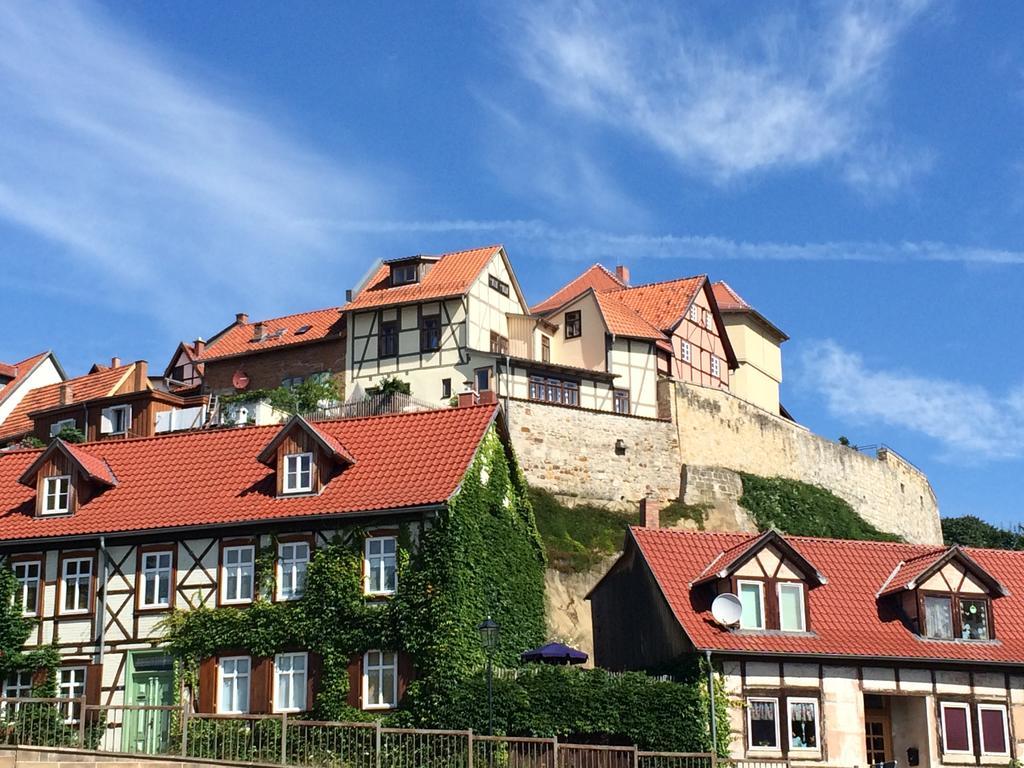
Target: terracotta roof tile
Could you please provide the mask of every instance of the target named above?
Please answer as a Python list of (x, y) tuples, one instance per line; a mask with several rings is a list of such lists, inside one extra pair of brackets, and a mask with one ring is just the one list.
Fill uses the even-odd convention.
[(0, 440), (10, 439), (31, 432), (33, 424), (29, 414), (60, 406), (61, 386), (70, 385), (71, 402), (81, 402), (108, 396), (114, 394), (124, 381), (134, 370), (135, 364), (131, 363), (117, 368), (108, 368), (65, 381), (42, 386), (29, 391), (0, 426)]
[[(340, 335), (343, 322), (340, 308), (329, 308), (258, 321), (234, 324), (207, 344), (197, 361), (207, 361), (291, 345), (307, 343)], [(254, 326), (261, 321), (264, 326), (264, 332), (260, 340), (254, 340)], [(300, 334), (296, 332), (307, 326), (307, 330)]]
[(898, 564), (922, 559), (932, 562), (937, 551), (935, 547), (884, 542), (847, 541), (798, 537), (784, 538), (819, 569), (828, 582), (808, 591), (811, 632), (801, 634), (734, 632), (723, 629), (712, 621), (709, 601), (691, 601), (691, 584), (720, 553), (752, 539), (750, 534), (703, 533), (631, 528), (631, 534), (651, 569), (677, 620), (698, 649), (743, 653), (872, 657), (1024, 664), (1024, 552), (966, 548), (964, 552), (1006, 587), (1010, 596), (995, 599), (993, 607), (998, 638), (992, 642), (963, 642), (927, 640), (914, 635), (876, 595)]
[(543, 314), (561, 306), (592, 288), (597, 292), (602, 292), (624, 288), (624, 283), (620, 281), (616, 275), (599, 264), (594, 264), (577, 277), (565, 285), (545, 300), (531, 307), (531, 312), (535, 314)]
[(492, 245), (486, 247), (442, 254), (420, 282), (392, 287), (390, 283), (390, 266), (384, 263), (368, 282), (365, 288), (350, 302), (341, 309), (346, 312), (388, 305), (432, 300), (463, 295), (467, 292), (491, 258), (501, 249), (502, 245)]
[(318, 515), (407, 508), (444, 503), (457, 488), (497, 410), (495, 406), (472, 407), (316, 423), (316, 430), (344, 445), (356, 461), (329, 482), (320, 495), (291, 498), (276, 498), (272, 469), (259, 462), (257, 457), (281, 426), (246, 427), (85, 444), (75, 447), (108, 465), (118, 484), (86, 502), (74, 515), (52, 519), (32, 517), (34, 492), (16, 481), (41, 452), (25, 449), (0, 455), (0, 540), (118, 533), (180, 527), (257, 522)]
[(596, 300), (610, 332), (614, 335), (626, 337), (650, 339), (657, 341), (667, 341), (665, 334), (628, 306), (617, 299), (619, 293), (594, 293)]
[(610, 293), (615, 297), (638, 313), (654, 326), (663, 331), (668, 331), (675, 327), (685, 314), (697, 293), (707, 280), (705, 275), (696, 276), (638, 286), (629, 287)]
[(751, 306), (730, 286), (722, 280), (711, 285), (717, 303), (721, 311), (739, 311), (751, 309)]
[(34, 368), (41, 361), (50, 353), (48, 352), (43, 352), (13, 364), (2, 364), (4, 371), (0, 371), (5, 377), (9, 376), (12, 379), (0, 387), (0, 402), (2, 402), (23, 380)]

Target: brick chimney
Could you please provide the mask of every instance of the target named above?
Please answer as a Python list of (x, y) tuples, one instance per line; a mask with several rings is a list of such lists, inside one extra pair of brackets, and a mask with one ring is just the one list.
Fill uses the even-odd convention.
[(246, 324), (248, 321), (248, 317), (247, 313), (236, 313), (236, 324)]
[(193, 346), (193, 351), (195, 356), (197, 357), (201, 356), (205, 349), (205, 341), (201, 337), (194, 339)]
[(642, 527), (650, 529), (660, 529), (660, 511), (663, 504), (659, 501), (648, 498), (644, 498), (640, 500), (640, 522)]
[(498, 402), (497, 394), (494, 390), (489, 389), (480, 391), (478, 401), (480, 405), (492, 405)]
[(61, 405), (66, 405), (71, 403), (73, 400), (72, 384), (68, 382), (62, 382), (59, 388), (59, 401)]
[(258, 341), (262, 340), (264, 333), (265, 324), (261, 321), (253, 324), (253, 330), (252, 341)]
[(118, 356), (111, 357), (111, 368), (117, 368), (121, 366), (121, 360)]
[(478, 404), (479, 397), (477, 392), (470, 390), (459, 393), (458, 398), (458, 407), (462, 408), (472, 406)]
[(147, 388), (148, 384), (148, 363), (144, 360), (138, 360), (134, 362), (133, 383), (133, 391), (141, 391)]
[(621, 265), (617, 265), (615, 268), (615, 273), (620, 282), (626, 285), (629, 285), (630, 275), (628, 267)]

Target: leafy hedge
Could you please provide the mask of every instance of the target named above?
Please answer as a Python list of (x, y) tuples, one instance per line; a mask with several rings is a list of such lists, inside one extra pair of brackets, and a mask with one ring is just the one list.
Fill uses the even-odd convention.
[(944, 540), (948, 544), (959, 544), (965, 546), (1013, 550), (1024, 550), (1024, 529), (1019, 524), (1015, 530), (998, 528), (975, 516), (968, 515), (959, 517), (943, 518), (941, 522)]
[(743, 493), (739, 501), (740, 505), (749, 511), (760, 531), (773, 527), (790, 535), (851, 539), (887, 541), (900, 541), (899, 537), (879, 530), (859, 516), (847, 502), (822, 487), (780, 477), (768, 478), (742, 473)]

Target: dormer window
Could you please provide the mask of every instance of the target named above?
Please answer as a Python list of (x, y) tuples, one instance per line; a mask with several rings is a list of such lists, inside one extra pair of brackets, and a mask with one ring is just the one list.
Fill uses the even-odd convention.
[(797, 582), (781, 582), (777, 584), (780, 630), (791, 632), (804, 632), (806, 628), (806, 618), (804, 592), (804, 584)]
[(990, 601), (985, 598), (925, 594), (924, 599), (924, 635), (931, 639), (951, 640), (955, 639), (970, 640), (991, 640), (990, 621)]
[(391, 281), (393, 286), (410, 284), (419, 282), (419, 272), (417, 264), (405, 264), (403, 265), (394, 265), (391, 269)]
[(287, 454), (285, 458), (285, 472), (283, 488), (283, 493), (295, 493), (310, 492), (312, 488), (312, 467), (313, 455), (310, 451), (305, 453)]
[(49, 515), (54, 514), (67, 514), (70, 510), (71, 487), (70, 483), (71, 479), (69, 475), (50, 476), (44, 479), (44, 498), (41, 513)]
[(737, 585), (742, 607), (740, 623), (740, 628), (747, 630), (761, 630), (765, 629), (764, 610), (764, 584), (759, 581), (740, 581)]

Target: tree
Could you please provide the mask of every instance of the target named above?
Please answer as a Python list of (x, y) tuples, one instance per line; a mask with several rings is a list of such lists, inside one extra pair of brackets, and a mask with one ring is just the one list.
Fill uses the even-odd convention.
[(58, 438), (68, 443), (82, 443), (86, 441), (86, 435), (74, 425), (65, 425), (57, 435)]
[(996, 527), (973, 515), (945, 518), (941, 522), (944, 538), (947, 544), (957, 544), (965, 546), (1013, 550), (1024, 550), (1024, 528), (1018, 524), (1015, 529), (1004, 529)]
[(308, 413), (324, 407), (324, 403), (331, 403), (340, 400), (340, 393), (337, 383), (333, 378), (327, 377), (322, 378), (312, 377), (297, 385), (286, 387), (280, 387), (269, 392), (268, 399), (271, 405), (276, 409), (293, 414)]
[(381, 379), (376, 386), (367, 388), (367, 394), (374, 396), (377, 395), (389, 395), (397, 393), (407, 395), (411, 395), (411, 385), (406, 381), (396, 376), (388, 376)]

